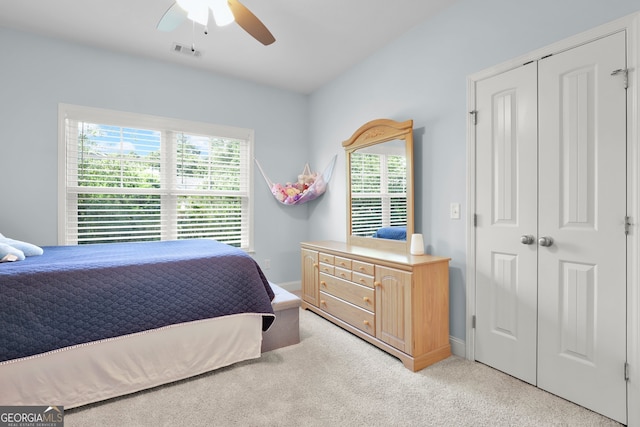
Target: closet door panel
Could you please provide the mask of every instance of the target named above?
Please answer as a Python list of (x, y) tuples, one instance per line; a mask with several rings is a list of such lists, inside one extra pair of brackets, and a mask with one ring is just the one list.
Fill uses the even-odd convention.
[(620, 78), (610, 75), (612, 71), (625, 67), (625, 33), (619, 33), (541, 60), (539, 66), (539, 237), (550, 237), (554, 242), (548, 246), (539, 246), (538, 309), (538, 386), (619, 421), (626, 422), (626, 383), (622, 374), (626, 356), (626, 237), (624, 227), (626, 211), (626, 94)]
[[(475, 356), (477, 360), (532, 384), (536, 384), (536, 278), (537, 272), (535, 239), (537, 234), (537, 105), (536, 64), (532, 63), (477, 83), (477, 105), (478, 117), (476, 154), (477, 206), (478, 224), (476, 228), (477, 255), (476, 288), (476, 327)], [(523, 236), (530, 236), (528, 244), (522, 242)]]

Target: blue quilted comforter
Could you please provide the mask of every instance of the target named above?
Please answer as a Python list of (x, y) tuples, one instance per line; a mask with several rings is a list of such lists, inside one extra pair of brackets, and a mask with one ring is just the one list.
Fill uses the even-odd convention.
[(241, 313), (263, 313), (263, 330), (268, 329), (274, 318), (271, 303), (273, 292), (258, 264), (242, 250), (211, 240), (181, 240), (164, 242), (126, 243), (45, 247), (43, 256), (29, 257), (23, 261), (0, 264), (0, 362), (38, 354), (65, 347), (186, 322)]

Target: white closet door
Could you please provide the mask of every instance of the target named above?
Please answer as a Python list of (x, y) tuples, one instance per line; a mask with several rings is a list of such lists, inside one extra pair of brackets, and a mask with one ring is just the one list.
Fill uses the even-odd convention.
[(625, 68), (625, 33), (619, 33), (539, 61), (539, 237), (549, 236), (554, 240), (551, 246), (539, 246), (538, 311), (538, 386), (553, 393), (626, 424), (626, 384), (623, 373), (626, 354), (626, 240), (624, 225), (626, 206), (626, 97), (621, 76), (611, 76), (612, 71)]
[[(537, 251), (537, 103), (536, 64), (532, 63), (479, 82), (476, 87), (478, 119), (477, 125), (476, 198), (477, 227), (476, 232), (476, 319), (475, 358), (479, 361), (535, 385), (536, 381)], [(521, 243), (522, 236), (529, 237), (529, 242)]]
[(612, 75), (613, 71), (626, 68), (625, 33), (618, 33), (515, 69), (477, 83), (476, 186), (477, 225), (476, 232), (476, 321), (475, 354), (477, 360), (618, 421), (626, 423), (626, 382), (624, 378), (626, 351), (626, 97), (622, 74)]

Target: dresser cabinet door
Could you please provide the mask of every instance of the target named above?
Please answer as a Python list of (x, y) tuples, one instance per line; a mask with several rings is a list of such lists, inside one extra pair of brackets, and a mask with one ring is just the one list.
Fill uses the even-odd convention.
[(319, 257), (318, 252), (306, 249), (301, 249), (302, 261), (302, 296), (304, 301), (318, 307), (319, 300), (318, 275), (319, 277), (318, 266), (319, 266), (318, 259)]
[(390, 345), (408, 354), (412, 354), (411, 338), (412, 334), (411, 309), (411, 293), (412, 273), (375, 265), (375, 298), (376, 314), (375, 318), (376, 326), (376, 337)]

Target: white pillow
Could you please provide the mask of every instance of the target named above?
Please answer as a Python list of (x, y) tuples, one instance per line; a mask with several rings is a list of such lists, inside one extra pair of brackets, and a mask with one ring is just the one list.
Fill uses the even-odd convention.
[[(6, 237), (0, 233), (0, 243), (11, 246), (21, 252), (23, 256), (37, 256), (43, 254), (43, 249), (33, 244), (13, 239)], [(4, 257), (0, 257), (1, 260)]]
[(43, 254), (43, 249), (33, 244), (21, 241), (0, 236), (0, 243), (7, 244), (22, 252), (26, 256), (37, 256)]
[(12, 260), (11, 255), (16, 257), (18, 261), (25, 259), (25, 254), (20, 250), (16, 248), (5, 243), (0, 243), (0, 261), (8, 261)]

